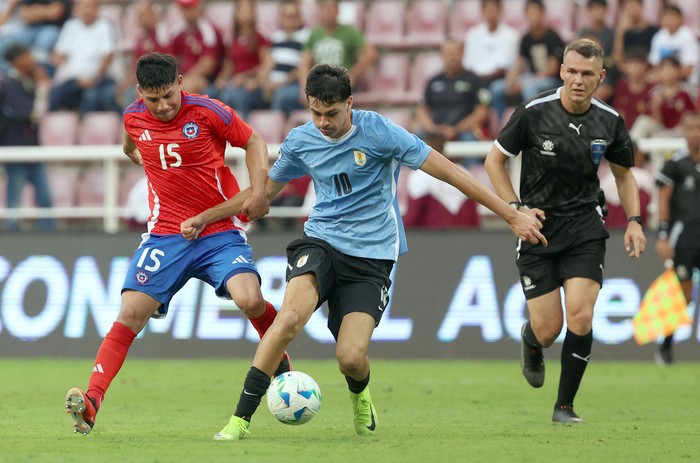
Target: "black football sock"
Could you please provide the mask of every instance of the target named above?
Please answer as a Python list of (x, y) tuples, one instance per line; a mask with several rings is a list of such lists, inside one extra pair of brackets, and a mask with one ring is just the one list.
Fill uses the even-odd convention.
[(593, 337), (591, 331), (585, 335), (581, 336), (567, 330), (561, 354), (561, 372), (556, 407), (567, 406), (572, 405), (588, 363), (591, 351)]
[(364, 380), (358, 381), (349, 376), (345, 376), (346, 381), (348, 385), (350, 391), (356, 394), (358, 394), (364, 390), (367, 386), (370, 380), (370, 376), (369, 371), (367, 376)]
[(664, 340), (662, 346), (665, 349), (669, 349), (672, 347), (673, 341), (673, 334), (672, 334), (664, 338)]
[(250, 421), (252, 416), (260, 404), (262, 398), (265, 394), (270, 384), (270, 378), (267, 374), (253, 366), (252, 365), (245, 379), (243, 391), (241, 393), (234, 415)]
[(538, 348), (542, 348), (542, 345), (538, 341), (531, 327), (531, 323), (528, 321), (525, 327), (524, 334), (524, 340), (527, 345), (531, 347)]

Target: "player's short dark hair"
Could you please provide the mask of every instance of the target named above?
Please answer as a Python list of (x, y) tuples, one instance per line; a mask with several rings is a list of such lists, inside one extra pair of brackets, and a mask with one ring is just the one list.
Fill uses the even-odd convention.
[(341, 66), (336, 66), (325, 64), (318, 64), (313, 67), (308, 74), (305, 87), (305, 91), (307, 98), (315, 98), (327, 105), (345, 101), (352, 95), (351, 86), (348, 70)]
[(578, 39), (571, 42), (567, 45), (564, 51), (564, 58), (570, 51), (574, 51), (586, 58), (596, 58), (602, 61), (604, 58), (604, 53), (602, 47), (594, 41), (586, 38)]
[(150, 89), (157, 90), (165, 88), (172, 85), (177, 82), (179, 76), (175, 58), (167, 54), (154, 52), (143, 55), (137, 60), (136, 67), (136, 76), (139, 86), (143, 89)]

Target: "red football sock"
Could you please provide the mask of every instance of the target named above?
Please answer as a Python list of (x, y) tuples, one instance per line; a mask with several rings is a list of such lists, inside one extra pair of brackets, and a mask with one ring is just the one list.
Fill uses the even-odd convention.
[(271, 324), (272, 324), (277, 314), (277, 312), (272, 304), (266, 301), (265, 302), (266, 306), (266, 310), (264, 314), (257, 318), (253, 319), (249, 319), (251, 323), (258, 333), (261, 339)]
[(96, 357), (87, 392), (88, 396), (96, 400), (99, 407), (110, 384), (119, 371), (123, 364), (129, 349), (133, 341), (137, 334), (124, 325), (118, 322), (114, 322), (110, 330), (105, 337), (100, 347)]

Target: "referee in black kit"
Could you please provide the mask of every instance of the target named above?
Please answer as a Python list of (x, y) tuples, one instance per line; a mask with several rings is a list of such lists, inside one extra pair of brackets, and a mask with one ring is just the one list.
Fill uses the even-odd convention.
[[(539, 219), (544, 226), (541, 230), (550, 244), (546, 247), (518, 240), (516, 261), (531, 320), (522, 327), (522, 371), (530, 386), (541, 387), (544, 382), (543, 348), (550, 346), (560, 334), (563, 324), (563, 308), (559, 288), (564, 287), (567, 329), (561, 355), (561, 375), (552, 420), (557, 423), (578, 423), (583, 421), (574, 411), (573, 402), (590, 357), (592, 342), (592, 322), (594, 305), (602, 284), (607, 232), (604, 227), (599, 199), (599, 180), (596, 172), (603, 156), (609, 161), (623, 207), (629, 218), (623, 241), (630, 257), (639, 257), (646, 245), (640, 217), (640, 204), (637, 184), (629, 168), (633, 165), (633, 148), (624, 122), (616, 110), (592, 97), (607, 72), (602, 68), (603, 52), (599, 45), (587, 38), (572, 41), (565, 49), (560, 74), (564, 86), (543, 93), (519, 106), (501, 132), (486, 159), (485, 167), (500, 197), (517, 209)], [(522, 151), (520, 199), (514, 190), (505, 165), (507, 159), (517, 156)]]

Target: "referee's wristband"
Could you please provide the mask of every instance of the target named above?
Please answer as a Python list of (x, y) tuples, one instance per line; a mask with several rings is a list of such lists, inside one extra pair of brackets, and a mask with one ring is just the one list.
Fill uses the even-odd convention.
[(633, 221), (638, 223), (640, 226), (643, 225), (641, 216), (630, 216), (632, 217), (628, 217), (627, 221), (628, 223), (633, 222)]
[(518, 210), (524, 205), (519, 201), (512, 201), (508, 203), (509, 205), (510, 206), (517, 210)]

